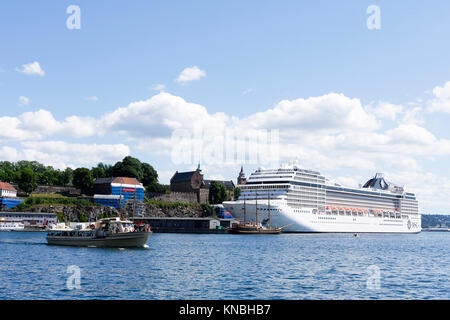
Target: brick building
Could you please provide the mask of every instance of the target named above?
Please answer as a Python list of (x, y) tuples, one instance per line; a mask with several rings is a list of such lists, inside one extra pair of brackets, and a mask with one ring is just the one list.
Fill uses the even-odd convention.
[(194, 171), (184, 172), (178, 172), (177, 170), (170, 180), (170, 190), (174, 192), (195, 192), (200, 189), (203, 183), (203, 175), (200, 169)]
[(188, 193), (192, 193), (196, 194), (198, 202), (209, 202), (209, 191), (212, 181), (216, 181), (222, 184), (226, 187), (227, 191), (228, 199), (233, 199), (234, 189), (235, 185), (232, 181), (212, 180), (206, 180), (201, 172), (201, 171), (198, 167), (196, 171), (183, 172), (176, 172), (170, 180), (170, 188), (171, 192)]

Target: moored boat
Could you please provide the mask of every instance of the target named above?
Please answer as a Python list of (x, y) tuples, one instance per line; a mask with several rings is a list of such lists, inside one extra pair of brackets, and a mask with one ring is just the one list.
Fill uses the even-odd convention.
[(24, 225), (22, 222), (18, 221), (0, 221), (0, 231), (23, 231), (24, 229)]
[(282, 232), (282, 228), (266, 228), (261, 225), (262, 224), (257, 224), (250, 222), (245, 222), (238, 224), (233, 227), (229, 229), (229, 233), (240, 234), (278, 234)]
[(283, 227), (271, 227), (270, 204), (270, 196), (268, 204), (269, 206), (269, 210), (268, 221), (267, 226), (263, 226), (262, 224), (258, 222), (258, 206), (256, 200), (255, 222), (251, 221), (247, 221), (246, 216), (247, 216), (246, 209), (246, 204), (244, 199), (244, 221), (240, 223), (233, 226), (229, 229), (229, 233), (238, 234), (278, 234), (282, 232)]

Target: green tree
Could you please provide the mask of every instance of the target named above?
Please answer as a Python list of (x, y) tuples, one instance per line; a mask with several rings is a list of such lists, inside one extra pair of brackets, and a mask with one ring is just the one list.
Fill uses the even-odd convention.
[(122, 161), (117, 162), (114, 166), (112, 170), (114, 176), (123, 177), (133, 177), (140, 181), (142, 180), (143, 176), (142, 166), (141, 162), (137, 159), (130, 156), (126, 156)]
[(92, 189), (94, 185), (94, 180), (92, 174), (90, 170), (86, 168), (77, 168), (73, 173), (73, 185), (77, 188), (81, 190), (86, 193), (91, 193)]
[(142, 167), (142, 182), (144, 186), (150, 186), (156, 184), (158, 184), (158, 174), (157, 172), (150, 164), (146, 163), (142, 163), (141, 167)]
[(147, 193), (148, 192), (155, 193), (166, 193), (170, 190), (170, 186), (168, 185), (159, 184), (158, 182), (154, 182), (150, 184), (146, 186), (145, 185)]
[(100, 166), (96, 166), (98, 167), (93, 167), (91, 170), (93, 178), (95, 179), (100, 178), (104, 178), (106, 176), (105, 173), (104, 169)]
[(226, 188), (222, 183), (216, 181), (212, 181), (211, 184), (209, 191), (209, 199), (210, 203), (215, 204), (219, 204), (226, 200), (227, 195)]
[(9, 183), (16, 182), (17, 178), (16, 169), (14, 164), (8, 161), (4, 161), (0, 162), (0, 181), (7, 182)]
[(66, 186), (71, 184), (73, 179), (73, 171), (72, 169), (68, 167), (62, 172), (61, 177), (60, 183), (64, 186)]
[(27, 167), (22, 170), (21, 170), (19, 179), (18, 184), (19, 188), (25, 192), (29, 194), (34, 191), (37, 187), (38, 186), (37, 182), (37, 178), (35, 173), (31, 168)]
[(235, 200), (238, 199), (241, 194), (241, 189), (239, 187), (235, 187), (234, 190), (234, 198)]
[(108, 164), (99, 163), (98, 166), (99, 167), (100, 167), (104, 170), (105, 174), (105, 177), (112, 177), (113, 175), (113, 166)]

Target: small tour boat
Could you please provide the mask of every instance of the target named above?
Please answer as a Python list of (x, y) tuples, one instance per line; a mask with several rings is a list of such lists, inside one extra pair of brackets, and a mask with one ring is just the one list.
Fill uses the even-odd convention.
[(102, 219), (93, 224), (88, 228), (84, 228), (76, 229), (64, 227), (56, 227), (49, 230), (46, 237), (49, 245), (79, 246), (92, 247), (142, 247), (147, 243), (148, 239), (152, 232), (149, 225), (139, 224), (135, 224), (131, 221), (127, 220), (123, 220), (118, 218), (108, 218)]

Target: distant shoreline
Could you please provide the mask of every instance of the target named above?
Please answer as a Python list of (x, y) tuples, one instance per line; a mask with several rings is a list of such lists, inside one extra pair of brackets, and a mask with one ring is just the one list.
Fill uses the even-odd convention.
[(449, 232), (450, 230), (449, 228), (422, 228), (422, 231), (435, 232)]

